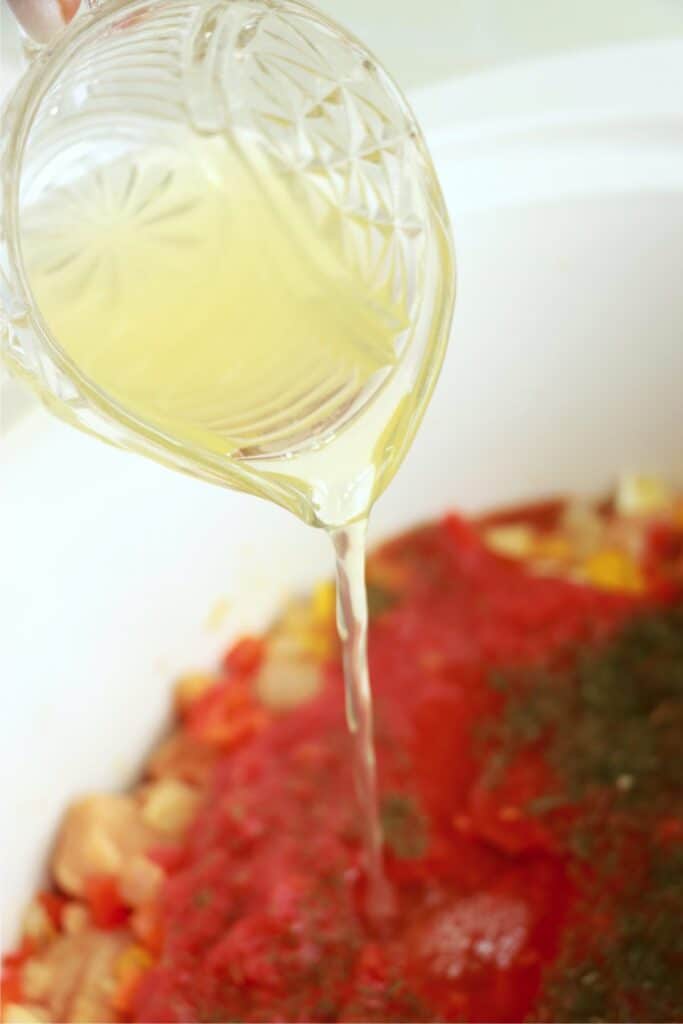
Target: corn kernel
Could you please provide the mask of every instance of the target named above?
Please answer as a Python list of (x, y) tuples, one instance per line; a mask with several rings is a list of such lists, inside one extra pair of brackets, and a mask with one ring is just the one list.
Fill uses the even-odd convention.
[(563, 562), (569, 560), (573, 552), (569, 542), (566, 537), (554, 534), (549, 534), (545, 535), (540, 535), (535, 539), (531, 553), (531, 557), (546, 560)]
[(316, 622), (321, 625), (326, 625), (330, 623), (334, 620), (336, 608), (336, 589), (334, 584), (330, 580), (317, 585), (313, 592), (311, 603), (313, 617)]
[(605, 549), (586, 560), (583, 566), (585, 577), (596, 586), (606, 589), (630, 592), (641, 592), (644, 587), (644, 581), (638, 565), (627, 555), (623, 552), (615, 549)]
[(484, 535), (485, 543), (495, 552), (506, 557), (517, 558), (527, 558), (531, 553), (534, 545), (535, 533), (530, 527), (520, 524), (511, 524), (502, 526), (492, 527), (486, 531)]
[(301, 648), (304, 653), (309, 655), (318, 661), (324, 661), (331, 653), (333, 649), (333, 645), (332, 638), (321, 632), (316, 632), (312, 631), (301, 638)]
[(127, 1019), (131, 1008), (131, 1002), (140, 979), (152, 965), (153, 960), (149, 952), (142, 945), (134, 944), (126, 947), (117, 959), (114, 969), (115, 980), (110, 1000), (116, 1012)]
[(335, 635), (332, 627), (335, 605), (334, 586), (330, 583), (318, 585), (310, 600), (303, 602), (294, 602), (290, 604), (272, 634), (270, 646), (279, 642), (289, 643), (297, 653), (310, 656), (319, 661), (325, 660), (331, 653), (334, 647)]
[(163, 779), (151, 785), (144, 796), (142, 816), (145, 823), (158, 830), (172, 834), (180, 833), (190, 823), (198, 808), (200, 796), (194, 787), (175, 779)]
[(114, 971), (117, 981), (125, 981), (150, 967), (153, 961), (150, 953), (143, 946), (136, 944), (131, 944), (124, 949), (117, 959)]
[(626, 474), (619, 480), (616, 498), (616, 508), (619, 513), (625, 515), (649, 515), (666, 512), (671, 509), (673, 500), (671, 491), (661, 479), (640, 474)]
[(56, 929), (47, 912), (40, 902), (34, 900), (29, 904), (24, 915), (23, 924), (23, 935), (39, 946), (44, 944), (56, 935)]
[(174, 699), (176, 708), (181, 714), (187, 711), (193, 703), (206, 693), (216, 682), (216, 677), (209, 673), (191, 673), (180, 678), (176, 684), (174, 692)]

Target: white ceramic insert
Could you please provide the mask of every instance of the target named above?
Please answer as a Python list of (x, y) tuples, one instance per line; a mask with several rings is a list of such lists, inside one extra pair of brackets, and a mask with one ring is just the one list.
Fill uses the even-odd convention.
[[(412, 97), (432, 145), (454, 221), (459, 269), (459, 293), (452, 346), (432, 405), (409, 458), (375, 512), (376, 537), (457, 505), (468, 509), (550, 491), (606, 488), (621, 469), (641, 467), (683, 480), (683, 288), (683, 119), (674, 101), (682, 95), (683, 44), (644, 44), (524, 65), (431, 88)], [(327, 541), (274, 507), (184, 478), (135, 456), (108, 449), (37, 412), (0, 438), (0, 791), (2, 799), (2, 916), (6, 936), (14, 932), (21, 906), (39, 875), (56, 822), (69, 799), (83, 791), (126, 784), (165, 719), (170, 684), (178, 670), (210, 663), (237, 631), (262, 627), (284, 596), (331, 571)], [(220, 627), (211, 629), (206, 619), (219, 601), (228, 607)]]

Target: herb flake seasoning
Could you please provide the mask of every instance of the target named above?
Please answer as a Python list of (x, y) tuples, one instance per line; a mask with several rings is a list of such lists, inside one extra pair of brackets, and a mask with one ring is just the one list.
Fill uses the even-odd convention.
[(679, 1020), (683, 1011), (683, 780), (680, 750), (683, 743), (683, 605), (641, 612), (605, 642), (579, 651), (569, 666), (498, 673), (490, 681), (504, 699), (503, 714), (487, 735), (494, 738), (487, 783), (495, 789), (514, 765), (541, 750), (555, 780), (556, 791), (534, 798), (524, 809), (547, 820), (550, 829), (578, 863), (573, 872), (580, 895), (556, 965), (547, 970), (535, 1019), (573, 1021)]

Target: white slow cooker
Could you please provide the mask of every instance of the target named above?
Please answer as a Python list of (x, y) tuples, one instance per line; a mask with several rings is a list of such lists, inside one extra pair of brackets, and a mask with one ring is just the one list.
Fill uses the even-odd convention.
[[(376, 537), (457, 505), (469, 509), (553, 491), (598, 492), (626, 468), (642, 468), (683, 482), (683, 113), (683, 42), (625, 45), (477, 74), (413, 93), (412, 99), (428, 135), (454, 221), (459, 271), (459, 292), (452, 343), (433, 402), (410, 456), (375, 511)], [(69, 799), (87, 790), (125, 786), (166, 717), (170, 684), (179, 670), (212, 662), (237, 631), (262, 627), (285, 595), (332, 570), (328, 541), (273, 506), (181, 477), (141, 458), (108, 448), (35, 411), (0, 436), (0, 632), (2, 848), (2, 921), (8, 941), (44, 862), (55, 825)]]

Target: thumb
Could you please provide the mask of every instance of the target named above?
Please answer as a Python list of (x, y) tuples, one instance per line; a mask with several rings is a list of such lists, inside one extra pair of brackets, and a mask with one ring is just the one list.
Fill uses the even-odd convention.
[(73, 17), (79, 6), (80, 0), (7, 0), (9, 6), (21, 26), (28, 35), (38, 43), (45, 43), (51, 40)]

